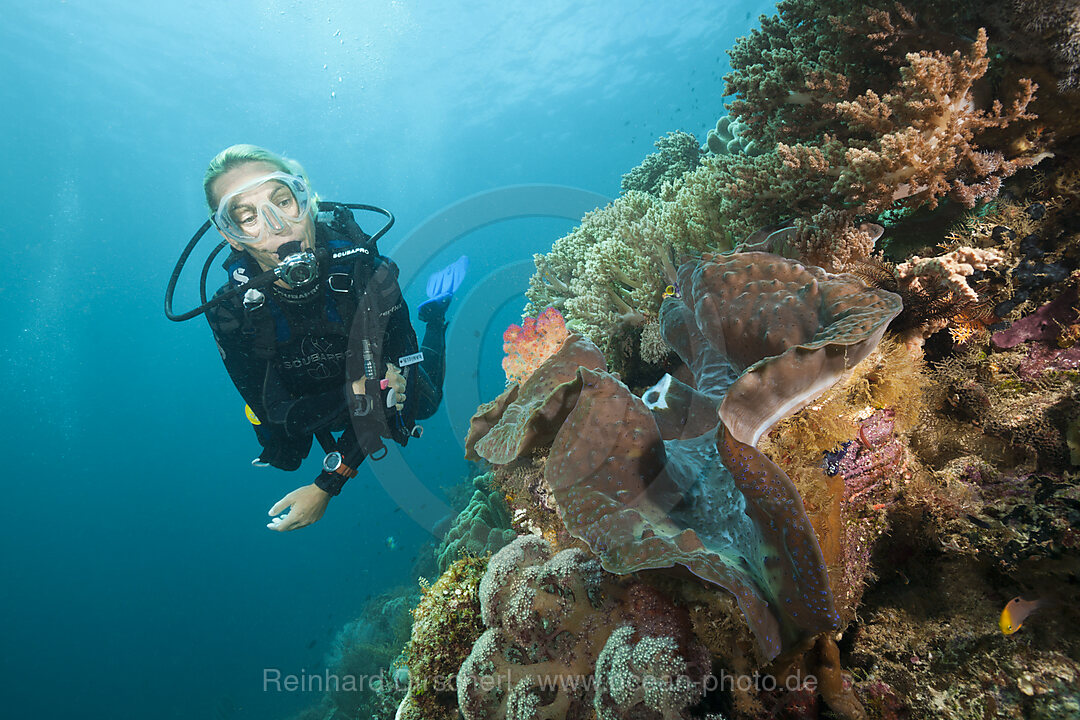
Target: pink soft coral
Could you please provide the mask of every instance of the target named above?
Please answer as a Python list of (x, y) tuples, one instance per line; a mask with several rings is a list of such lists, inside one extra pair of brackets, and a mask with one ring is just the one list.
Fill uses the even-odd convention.
[(503, 334), (505, 357), (502, 364), (508, 382), (522, 383), (538, 367), (557, 350), (568, 334), (563, 317), (557, 309), (550, 307), (542, 311), (536, 318), (524, 317), (521, 325), (511, 325)]

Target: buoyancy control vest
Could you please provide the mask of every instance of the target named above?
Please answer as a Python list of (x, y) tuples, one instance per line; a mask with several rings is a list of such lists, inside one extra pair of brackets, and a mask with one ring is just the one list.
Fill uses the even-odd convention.
[[(344, 399), (358, 437), (366, 454), (373, 454), (383, 447), (379, 437), (390, 437), (403, 446), (413, 434), (415, 424), (409, 404), (401, 411), (386, 407), (385, 394), (378, 381), (385, 367), (383, 342), (389, 315), (398, 310), (395, 303), (402, 302), (396, 280), (396, 265), (379, 254), (376, 246), (356, 222), (351, 210), (343, 205), (322, 202), (316, 222), (315, 245), (327, 259), (310, 288), (287, 291), (272, 286), (268, 292), (250, 291), (243, 297), (243, 319), (240, 331), (252, 353), (268, 361), (268, 377), (263, 394), (271, 394), (276, 384), (268, 379), (273, 372), (292, 398), (322, 394)], [(233, 252), (223, 264), (232, 286), (240, 286), (262, 271), (248, 253)], [(369, 380), (365, 397), (350, 394), (344, 378), (373, 377), (367, 370), (375, 370), (374, 381)], [(399, 349), (403, 357), (417, 351), (415, 337), (410, 325)], [(359, 247), (362, 252), (339, 262), (328, 260), (334, 252)], [(416, 374), (405, 367), (406, 398), (413, 394)], [(282, 398), (265, 397), (267, 407), (282, 406)], [(282, 421), (271, 412), (270, 422)], [(387, 357), (388, 362), (397, 362), (399, 357)]]

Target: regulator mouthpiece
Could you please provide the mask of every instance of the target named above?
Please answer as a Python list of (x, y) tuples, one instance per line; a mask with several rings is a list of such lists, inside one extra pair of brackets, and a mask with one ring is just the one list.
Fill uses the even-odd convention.
[(282, 244), (275, 252), (279, 260), (284, 261), (287, 256), (302, 252), (302, 247), (300, 241), (293, 240)]
[(293, 288), (300, 288), (313, 282), (318, 276), (317, 263), (315, 255), (309, 251), (291, 253), (283, 258), (280, 265), (273, 270), (277, 276)]

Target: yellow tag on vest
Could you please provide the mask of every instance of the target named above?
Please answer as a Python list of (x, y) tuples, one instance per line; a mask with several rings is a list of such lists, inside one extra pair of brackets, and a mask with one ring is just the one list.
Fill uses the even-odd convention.
[(250, 407), (249, 405), (245, 404), (245, 415), (251, 424), (256, 426), (261, 425), (261, 422)]

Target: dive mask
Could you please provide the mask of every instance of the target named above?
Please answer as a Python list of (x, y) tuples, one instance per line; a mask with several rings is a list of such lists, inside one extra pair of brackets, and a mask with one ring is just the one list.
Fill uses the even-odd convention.
[(213, 217), (214, 224), (227, 237), (241, 243), (252, 244), (264, 239), (268, 234), (281, 234), (303, 221), (312, 206), (311, 194), (307, 183), (303, 178), (279, 171), (255, 179), (223, 197)]

